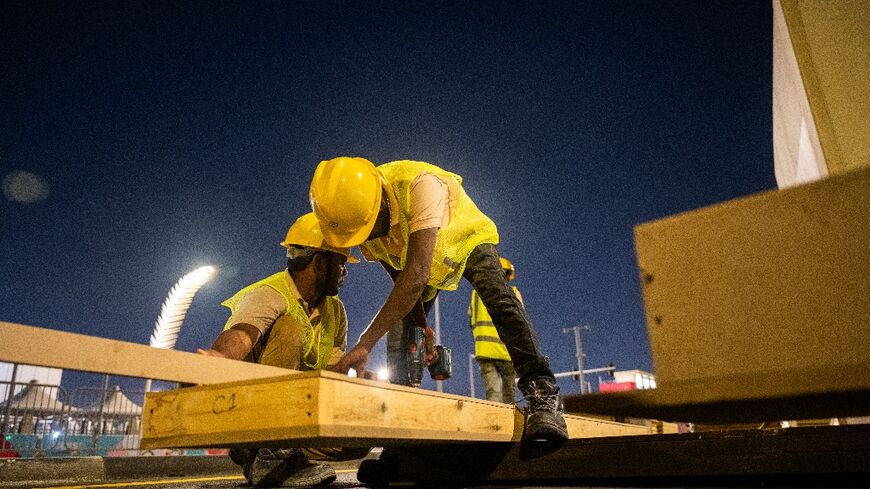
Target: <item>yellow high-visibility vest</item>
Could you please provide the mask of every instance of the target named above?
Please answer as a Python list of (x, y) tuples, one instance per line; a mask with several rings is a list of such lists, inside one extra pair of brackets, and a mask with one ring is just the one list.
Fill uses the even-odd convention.
[[(490, 359), (511, 361), (511, 359), (504, 344), (501, 340), (493, 323), (490, 315), (476, 291), (472, 290), (470, 303), (468, 312), (470, 319), (470, 323), (475, 341), (475, 357), (481, 359)], [(513, 286), (512, 289), (517, 298), (522, 302), (522, 298), (517, 287)]]
[[(246, 287), (221, 303), (233, 313), (244, 296), (260, 286), (267, 286), (273, 288), (284, 298), (286, 305), (285, 314), (275, 322), (279, 322), (285, 315), (302, 326), (302, 353), (300, 357), (300, 370), (319, 370), (326, 367), (331, 356), (334, 343), (334, 339), (344, 307), (337, 296), (325, 296), (321, 312), (321, 321), (319, 338), (315, 339), (313, 333), (314, 329), (308, 316), (292, 291), (288, 282), (289, 277), (286, 269)], [(313, 348), (317, 348), (316, 362), (310, 363), (307, 359)], [(233, 325), (228, 320), (224, 327), (225, 331)], [(273, 365), (280, 367), (288, 368), (288, 365)]]
[[(469, 255), (478, 245), (486, 243), (496, 245), (500, 242), (497, 229), (493, 221), (480, 211), (461, 186), (462, 177), (425, 162), (403, 160), (384, 164), (377, 167), (396, 196), (399, 205), (398, 216), (405, 244), (409, 241), (409, 230), (408, 219), (410, 215), (410, 187), (415, 178), (423, 172), (431, 173), (454, 185), (450, 185), (459, 195), (451, 195), (450, 220), (447, 226), (439, 229), (432, 262), (428, 285), (438, 290), (455, 290), (462, 276)], [(400, 257), (390, 253), (385, 243), (388, 237), (365, 241), (360, 247), (367, 260), (381, 260), (397, 270), (404, 269), (407, 252), (407, 244), (403, 249)]]

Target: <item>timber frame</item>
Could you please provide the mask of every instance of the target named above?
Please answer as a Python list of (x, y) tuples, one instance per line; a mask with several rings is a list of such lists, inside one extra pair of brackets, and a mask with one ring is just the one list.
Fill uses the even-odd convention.
[[(350, 377), (327, 371), (314, 371), (273, 378), (193, 387), (147, 394), (143, 418), (142, 448), (205, 447), (222, 447), (242, 445), (318, 447), (357, 447), (411, 445), (453, 442), (515, 442), (520, 440), (523, 428), (523, 413), (511, 405)], [(568, 415), (566, 420), (571, 438), (642, 435), (656, 433), (657, 427), (620, 423), (604, 419)]]

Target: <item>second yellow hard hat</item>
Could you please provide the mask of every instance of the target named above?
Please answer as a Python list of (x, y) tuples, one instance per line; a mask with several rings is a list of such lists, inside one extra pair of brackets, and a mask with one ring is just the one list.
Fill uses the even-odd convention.
[(285, 239), (281, 244), (286, 248), (292, 245), (313, 248), (328, 251), (346, 256), (349, 263), (358, 263), (359, 259), (353, 256), (348, 247), (337, 247), (329, 245), (324, 239), (318, 220), (313, 212), (300, 216), (288, 230)]

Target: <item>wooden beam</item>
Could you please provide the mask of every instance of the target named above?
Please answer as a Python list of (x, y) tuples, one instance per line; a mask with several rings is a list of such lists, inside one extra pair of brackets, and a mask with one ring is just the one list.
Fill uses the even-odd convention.
[(0, 321), (0, 361), (40, 366), (195, 384), (209, 384), (284, 375), (295, 371), (280, 368), (201, 355), (180, 351), (159, 349), (144, 345)]
[[(867, 480), (870, 455), (870, 425), (843, 426), (714, 432), (570, 440), (557, 450), (533, 454), (521, 444), (460, 444), (419, 447), (413, 450), (386, 448), (377, 460), (366, 460), (359, 468), (357, 478), (372, 487), (398, 486), (453, 487), (496, 485), (581, 485), (589, 487), (759, 487), (768, 485), (778, 487), (838, 487), (845, 481)], [(856, 479), (855, 474), (865, 474)]]
[[(524, 418), (514, 406), (460, 396), (354, 378), (326, 371), (300, 373), (283, 377), (187, 388), (147, 394), (143, 418), (142, 448), (221, 447), (240, 445), (271, 445), (312, 447), (335, 446), (386, 446), (455, 441), (470, 442), (507, 442), (520, 440)], [(571, 438), (649, 434), (653, 428), (579, 416), (566, 416)]]
[[(857, 389), (844, 391), (773, 395), (777, 385), (776, 377), (764, 376), (756, 387), (760, 391), (754, 396), (748, 396), (741, 386), (745, 380), (741, 375), (730, 379), (719, 379), (724, 383), (729, 383), (739, 387), (723, 393), (723, 389), (707, 390), (704, 382), (686, 382), (675, 388), (663, 385), (653, 390), (648, 390), (586, 395), (571, 395), (564, 398), (566, 411), (621, 417), (627, 416), (681, 422), (721, 424), (732, 423), (755, 423), (827, 418), (867, 416), (870, 412), (870, 389)], [(870, 376), (870, 369), (850, 370), (849, 375)], [(780, 377), (781, 382), (791, 381), (786, 377)], [(767, 390), (766, 384), (775, 386)]]

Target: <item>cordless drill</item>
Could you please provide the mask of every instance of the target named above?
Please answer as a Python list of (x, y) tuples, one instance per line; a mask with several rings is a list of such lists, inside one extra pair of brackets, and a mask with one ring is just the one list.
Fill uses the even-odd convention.
[[(433, 336), (434, 334), (428, 326), (424, 328), (412, 325), (405, 325), (403, 332), (404, 339), (403, 343), (406, 347), (406, 358), (408, 370), (409, 382), (412, 387), (420, 387), (422, 380), (422, 373), (424, 364), (426, 336)], [(428, 366), (430, 376), (436, 380), (447, 380), (451, 374), (451, 353), (450, 349), (441, 345), (436, 345), (435, 349), (438, 355), (438, 359)]]

